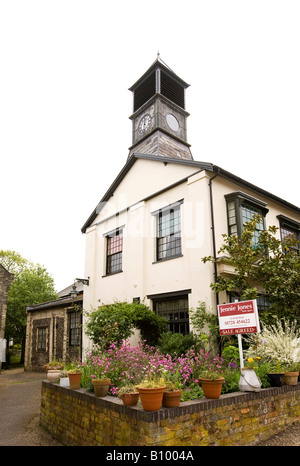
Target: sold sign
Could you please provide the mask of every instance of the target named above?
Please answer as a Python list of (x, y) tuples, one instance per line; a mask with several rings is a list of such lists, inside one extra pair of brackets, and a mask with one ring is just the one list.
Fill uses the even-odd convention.
[(244, 301), (218, 305), (218, 315), (219, 321), (220, 335), (248, 334), (249, 333), (260, 333), (260, 328), (256, 300), (250, 300), (248, 301)]

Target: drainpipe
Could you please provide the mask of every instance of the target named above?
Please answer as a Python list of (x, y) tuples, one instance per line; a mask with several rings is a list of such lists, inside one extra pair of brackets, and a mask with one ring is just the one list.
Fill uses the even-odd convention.
[[(215, 229), (214, 220), (214, 218), (213, 199), (212, 190), (212, 182), (220, 173), (220, 168), (218, 168), (218, 173), (213, 176), (209, 181), (210, 202), (211, 214), (211, 222), (212, 238), (213, 248), (214, 268), (214, 281), (216, 284), (217, 280), (217, 268), (216, 257), (217, 259), (216, 252)], [(216, 303), (218, 306), (219, 302), (219, 293), (216, 293)]]

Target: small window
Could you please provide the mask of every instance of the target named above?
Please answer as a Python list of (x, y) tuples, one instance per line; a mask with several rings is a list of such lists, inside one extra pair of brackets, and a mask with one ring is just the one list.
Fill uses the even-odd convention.
[(70, 322), (69, 343), (70, 346), (80, 346), (81, 342), (81, 313), (79, 312), (71, 312), (69, 315)]
[(181, 220), (180, 207), (181, 203), (177, 203), (153, 213), (157, 216), (157, 228), (156, 251), (156, 260), (159, 261), (176, 257), (181, 256)]
[(37, 350), (40, 351), (46, 351), (47, 339), (47, 327), (39, 327), (37, 330)]
[(122, 271), (122, 262), (123, 240), (123, 230), (119, 229), (114, 232), (106, 236), (107, 246), (106, 270), (106, 275), (117, 273)]

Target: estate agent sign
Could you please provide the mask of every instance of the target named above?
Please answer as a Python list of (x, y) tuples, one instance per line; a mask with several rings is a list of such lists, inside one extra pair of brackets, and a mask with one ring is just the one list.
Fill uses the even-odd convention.
[(218, 305), (218, 311), (220, 335), (224, 336), (227, 335), (233, 335), (253, 333), (259, 333), (260, 331), (259, 321), (256, 300), (250, 300), (244, 301)]

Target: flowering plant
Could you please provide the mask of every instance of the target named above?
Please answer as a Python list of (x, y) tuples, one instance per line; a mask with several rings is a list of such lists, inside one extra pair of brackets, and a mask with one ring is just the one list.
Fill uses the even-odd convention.
[(273, 362), (275, 359), (284, 363), (300, 362), (300, 330), (297, 326), (297, 322), (295, 321), (291, 322), (285, 319), (281, 320), (277, 319), (273, 325), (263, 325), (262, 328), (261, 333), (248, 335), (249, 348), (247, 353), (250, 355), (259, 348), (259, 353), (265, 361)]
[(224, 378), (224, 375), (222, 371), (220, 371), (210, 368), (204, 368), (200, 370), (199, 374), (199, 378), (202, 379), (206, 379), (215, 380), (219, 379)]
[(255, 358), (249, 357), (247, 360), (247, 365), (246, 363), (245, 369), (256, 369), (258, 367), (258, 363), (261, 359), (261, 357), (253, 357)]

